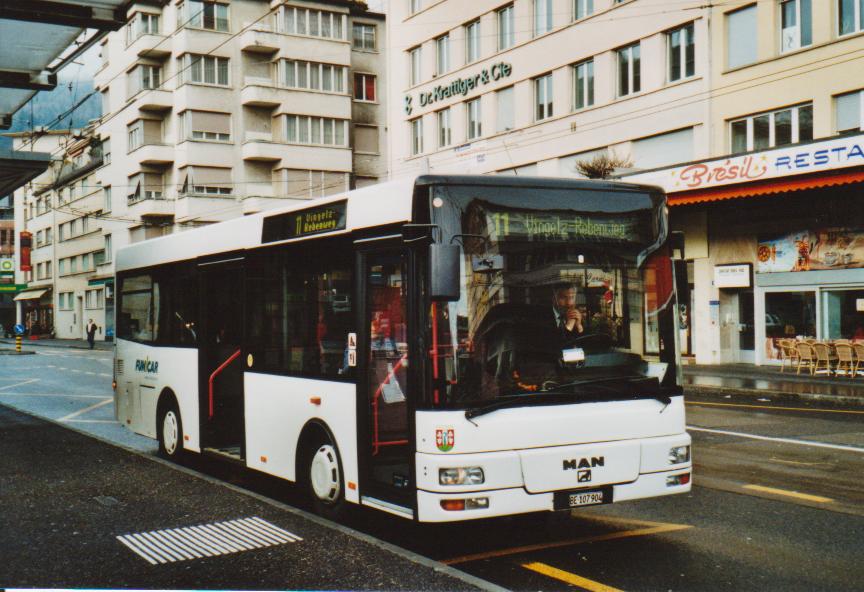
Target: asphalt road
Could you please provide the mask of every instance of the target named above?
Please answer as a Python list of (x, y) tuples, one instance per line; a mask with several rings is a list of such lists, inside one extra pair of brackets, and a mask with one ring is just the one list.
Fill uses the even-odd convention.
[[(445, 526), (414, 525), (394, 517), (360, 508), (344, 521), (351, 527), (507, 588), (521, 590), (832, 590), (860, 590), (864, 575), (864, 564), (860, 560), (860, 533), (864, 532), (864, 496), (859, 478), (864, 472), (864, 414), (858, 409), (793, 406), (758, 400), (706, 396), (688, 401), (688, 422), (694, 441), (695, 483), (692, 494), (583, 509), (573, 513), (546, 514)], [(42, 348), (37, 355), (13, 359), (0, 357), (0, 402), (147, 452), (155, 450), (155, 442), (129, 434), (113, 421), (110, 385), (111, 354)], [(299, 503), (291, 489), (273, 478), (194, 458), (188, 467), (293, 506)]]

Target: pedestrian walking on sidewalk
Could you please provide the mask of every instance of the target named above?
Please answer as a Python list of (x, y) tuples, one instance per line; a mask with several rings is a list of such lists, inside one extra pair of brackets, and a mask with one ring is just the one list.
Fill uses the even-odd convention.
[(98, 328), (92, 319), (89, 319), (86, 329), (87, 339), (90, 350), (94, 349), (95, 341), (95, 335)]

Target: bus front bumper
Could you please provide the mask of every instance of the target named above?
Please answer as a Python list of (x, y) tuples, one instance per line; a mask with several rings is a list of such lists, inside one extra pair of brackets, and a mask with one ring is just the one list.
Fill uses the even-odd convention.
[[(422, 522), (447, 522), (496, 517), (526, 513), (556, 510), (553, 492), (531, 494), (522, 487), (496, 490), (453, 493), (435, 493), (419, 490), (417, 495), (418, 519)], [(634, 500), (690, 492), (692, 485), (692, 466), (687, 466), (668, 471), (640, 475), (636, 480), (628, 483), (604, 486), (612, 490), (612, 502)], [(573, 490), (573, 493), (586, 493), (603, 487)], [(677, 484), (684, 479), (687, 483)]]

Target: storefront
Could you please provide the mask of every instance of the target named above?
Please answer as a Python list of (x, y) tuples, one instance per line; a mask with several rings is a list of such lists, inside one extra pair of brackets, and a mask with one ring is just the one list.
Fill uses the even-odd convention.
[(25, 328), (26, 335), (33, 337), (46, 337), (52, 335), (54, 328), (54, 311), (50, 287), (49, 288), (30, 289), (20, 292), (14, 299), (21, 312), (20, 317)]
[(692, 264), (692, 298), (689, 308), (688, 336), (697, 364), (740, 363), (779, 364), (778, 338), (864, 339), (864, 136), (857, 135), (627, 176), (624, 180), (662, 185), (668, 193), (672, 228), (685, 231), (685, 256)]

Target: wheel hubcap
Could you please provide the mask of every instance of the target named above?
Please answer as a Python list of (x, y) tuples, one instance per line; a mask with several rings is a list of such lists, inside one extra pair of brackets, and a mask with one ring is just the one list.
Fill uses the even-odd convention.
[(166, 451), (169, 455), (174, 454), (178, 446), (178, 440), (179, 428), (177, 416), (174, 411), (168, 411), (163, 420), (162, 432), (163, 434), (163, 443)]
[(335, 449), (330, 444), (319, 447), (312, 459), (310, 470), (310, 479), (313, 490), (317, 498), (325, 502), (332, 503), (338, 499), (340, 492), (340, 470)]

